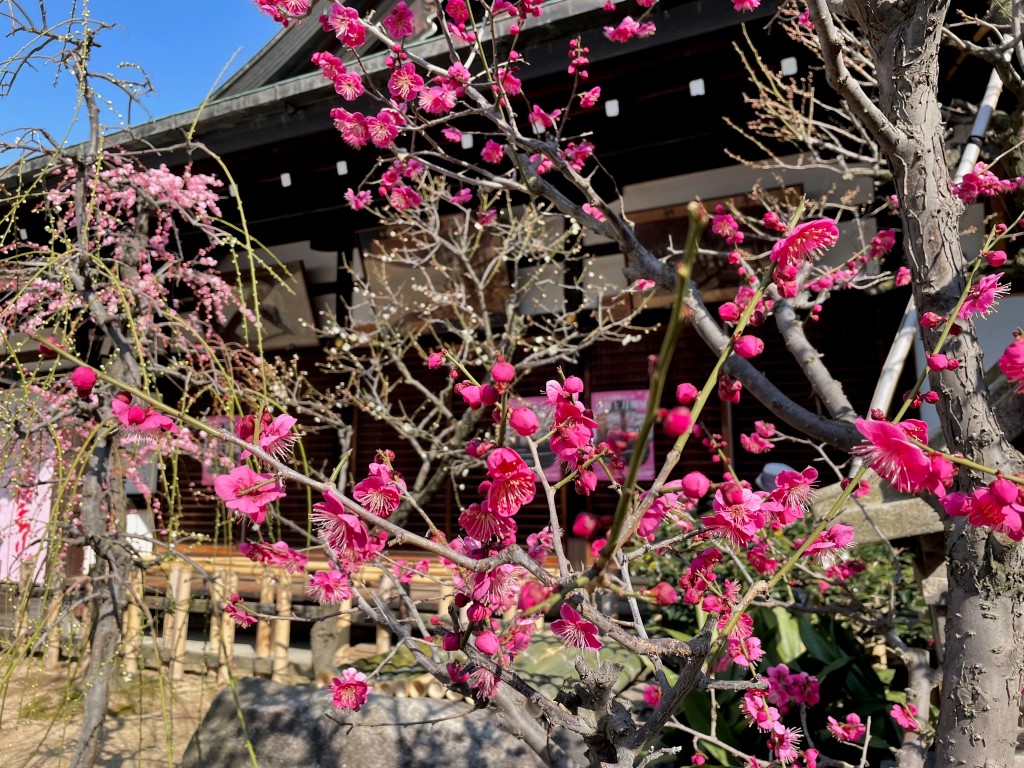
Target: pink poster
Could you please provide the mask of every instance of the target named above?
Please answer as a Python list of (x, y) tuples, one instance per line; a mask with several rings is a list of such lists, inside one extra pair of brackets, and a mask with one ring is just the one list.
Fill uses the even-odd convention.
[[(594, 443), (606, 442), (621, 462), (621, 469), (617, 472), (613, 469), (617, 481), (621, 481), (636, 449), (636, 438), (646, 412), (649, 390), (618, 390), (616, 391), (596, 392), (591, 395), (590, 405), (599, 428)], [(653, 431), (648, 437), (644, 450), (643, 461), (638, 471), (637, 480), (654, 480), (655, 474)], [(594, 469), (601, 480), (608, 479), (601, 467), (595, 464)]]
[[(595, 445), (606, 442), (624, 466), (622, 472), (627, 468), (636, 447), (636, 436), (645, 416), (648, 394), (648, 390), (619, 390), (592, 393), (588, 402), (598, 426), (594, 441)], [(539, 433), (544, 433), (551, 425), (551, 406), (545, 396), (519, 398), (513, 403), (513, 407), (529, 407), (537, 413), (540, 426)], [(545, 478), (550, 482), (558, 481), (563, 475), (563, 467), (545, 442), (537, 448)], [(644, 457), (637, 476), (637, 480), (654, 480), (655, 474), (653, 434), (648, 437)], [(507, 436), (508, 446), (514, 450), (533, 468), (534, 462), (526, 440), (510, 429)], [(596, 463), (593, 467), (600, 480), (609, 480), (600, 466)]]

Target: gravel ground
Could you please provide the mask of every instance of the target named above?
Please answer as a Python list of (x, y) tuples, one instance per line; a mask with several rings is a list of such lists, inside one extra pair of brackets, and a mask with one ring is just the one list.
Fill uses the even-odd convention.
[[(170, 685), (154, 671), (146, 671), (141, 677), (119, 681), (108, 711), (104, 741), (98, 764), (102, 768), (173, 768), (178, 765), (188, 742), (220, 687), (215, 681), (196, 675), (186, 675), (185, 679)], [(81, 724), (80, 690), (70, 686), (68, 673), (53, 674), (34, 670), (26, 674), (16, 672), (5, 682), (0, 676), (0, 689), (7, 687), (0, 711), (0, 764), (5, 768), (63, 768), (71, 763)]]

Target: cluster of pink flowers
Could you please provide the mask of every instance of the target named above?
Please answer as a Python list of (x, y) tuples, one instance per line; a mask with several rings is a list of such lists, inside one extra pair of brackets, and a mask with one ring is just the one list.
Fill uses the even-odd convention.
[(776, 264), (773, 279), (782, 297), (789, 298), (795, 297), (798, 289), (796, 281), (800, 266), (816, 254), (835, 245), (838, 240), (839, 232), (835, 222), (829, 219), (819, 219), (798, 224), (773, 246), (770, 259)]
[(275, 21), (286, 27), (294, 20), (303, 18), (310, 12), (312, 0), (255, 0), (260, 11), (268, 15)]
[(856, 427), (869, 443), (854, 448), (854, 453), (862, 456), (872, 469), (899, 491), (906, 493), (918, 493), (928, 490), (940, 497), (946, 496), (946, 489), (951, 485), (955, 471), (952, 462), (935, 452), (927, 450), (928, 436), (927, 425), (920, 420), (908, 419), (896, 424), (880, 419), (856, 419)]
[(966, 517), (972, 525), (988, 527), (1009, 537), (1015, 541), (1024, 540), (1024, 486), (998, 476), (986, 486), (977, 488), (970, 494), (958, 492), (949, 494), (942, 498), (943, 507), (950, 516)]
[(635, 37), (644, 38), (652, 36), (656, 31), (655, 23), (648, 21), (642, 22), (638, 22), (630, 16), (625, 16), (616, 27), (608, 26), (604, 27), (604, 34), (606, 38), (613, 42), (620, 43), (625, 43)]
[(1016, 384), (1019, 392), (1024, 392), (1024, 334), (1018, 331), (1015, 335), (1015, 341), (1008, 345), (1000, 357), (998, 363), (1000, 369), (1009, 381)]
[(352, 493), (353, 498), (369, 511), (382, 519), (387, 519), (398, 507), (407, 489), (405, 482), (401, 475), (393, 470), (392, 466), (395, 456), (391, 450), (378, 451), (378, 461), (370, 463), (368, 476), (354, 485)]
[(961, 182), (952, 186), (953, 192), (964, 202), (968, 204), (976, 202), (979, 197), (988, 197), (1002, 195), (1024, 186), (1024, 179), (1020, 178), (1010, 179), (1000, 179), (982, 162), (977, 162), (971, 172), (965, 174)]
[(858, 742), (866, 735), (866, 727), (862, 722), (860, 716), (856, 713), (850, 713), (846, 717), (844, 722), (840, 722), (833, 717), (828, 716), (828, 729), (838, 741), (846, 743), (853, 743)]
[(298, 574), (304, 573), (308, 560), (307, 556), (290, 548), (285, 542), (281, 541), (271, 544), (262, 541), (252, 542), (246, 541), (239, 545), (240, 552), (246, 557), (254, 562), (261, 563), (273, 567), (281, 568), (291, 573)]

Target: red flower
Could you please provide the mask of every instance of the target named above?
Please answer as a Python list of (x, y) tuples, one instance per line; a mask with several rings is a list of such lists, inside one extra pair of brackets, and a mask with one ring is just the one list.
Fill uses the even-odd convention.
[(898, 704), (894, 704), (890, 712), (891, 716), (895, 719), (898, 724), (906, 730), (914, 731), (919, 729), (920, 725), (916, 719), (917, 709), (915, 705), (911, 704), (904, 706)]
[(122, 425), (130, 430), (140, 432), (153, 432), (161, 430), (177, 433), (177, 428), (169, 418), (149, 407), (144, 408), (130, 405), (132, 396), (124, 392), (115, 397), (111, 403), (111, 409)]
[(560, 637), (567, 646), (583, 650), (596, 650), (602, 647), (602, 643), (598, 638), (598, 631), (596, 625), (583, 619), (569, 604), (563, 603), (560, 612), (561, 619), (552, 623), (551, 628), (554, 633)]
[(338, 709), (350, 710), (358, 712), (362, 706), (366, 704), (368, 698), (368, 694), (372, 691), (372, 687), (366, 684), (366, 675), (351, 667), (343, 671), (341, 677), (334, 677), (330, 686), (333, 697), (333, 706)]
[(1019, 337), (1005, 349), (998, 362), (999, 367), (1008, 380), (1018, 385), (1018, 392), (1024, 392), (1024, 337)]
[(225, 503), (226, 507), (248, 517), (257, 525), (262, 525), (266, 516), (266, 506), (286, 495), (273, 474), (260, 474), (245, 466), (240, 466), (232, 470), (229, 474), (219, 476), (214, 479), (214, 488), (216, 493)]
[(487, 473), (492, 482), (488, 490), (487, 505), (497, 514), (504, 517), (510, 517), (516, 514), (523, 505), (533, 500), (536, 490), (536, 476), (516, 452), (507, 448), (497, 448), (487, 456)]

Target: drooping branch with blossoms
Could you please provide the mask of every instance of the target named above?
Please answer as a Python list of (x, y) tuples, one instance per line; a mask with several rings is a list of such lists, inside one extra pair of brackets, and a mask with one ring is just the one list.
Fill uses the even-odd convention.
[[(367, 278), (360, 286), (370, 306), (370, 330), (345, 329), (333, 371), (346, 374), (338, 394), (387, 417), (422, 462), (417, 478), (402, 477), (393, 448), (382, 445), (368, 468), (344, 466), (352, 484), (314, 475), (294, 459), (305, 415), (315, 417), (315, 400), (274, 416), (265, 380), (243, 385), (211, 322), (235, 295), (215, 272), (211, 254), (240, 246), (217, 230), (213, 180), (143, 168), (93, 151), (67, 167), (39, 202), (56, 242), (8, 245), (12, 307), (3, 324), (42, 352), (72, 366), (29, 369), (12, 355), (25, 410), (48, 410), (66, 430), (54, 450), (86, 445), (68, 478), (91, 508), (67, 533), (97, 550), (115, 595), (103, 616), (115, 621), (125, 560), (116, 556), (119, 492), (109, 492), (109, 455), (127, 445), (167, 455), (204, 453), (203, 441), (237, 446), (243, 454), (214, 465), (214, 494), (245, 528), (239, 551), (256, 562), (301, 573), (314, 555), (328, 563), (308, 581), (311, 599), (329, 606), (351, 599), (366, 616), (387, 627), (444, 685), (494, 707), (547, 765), (634, 765), (667, 728), (687, 733), (694, 765), (714, 757), (764, 766), (829, 764), (831, 751), (856, 742), (858, 765), (868, 765), (869, 717), (833, 703), (826, 728), (812, 734), (808, 721), (820, 703), (818, 680), (807, 672), (761, 662), (774, 638), (757, 625), (776, 606), (816, 607), (796, 596), (803, 581), (839, 584), (858, 577), (853, 561), (837, 561), (852, 542), (852, 530), (835, 519), (872, 470), (899, 491), (927, 496), (946, 509), (954, 535), (1011, 551), (1022, 536), (1021, 467), (992, 422), (984, 422), (989, 444), (950, 426), (958, 413), (976, 418), (959, 375), (979, 369), (971, 319), (992, 312), (1004, 288), (994, 269), (1018, 222), (992, 229), (983, 254), (962, 268), (943, 297), (930, 288), (935, 255), (923, 247), (920, 202), (905, 183), (898, 188), (910, 266), (904, 276), (921, 295), (928, 365), (894, 417), (857, 418), (837, 379), (820, 365), (802, 330), (829, 291), (856, 282), (865, 265), (896, 245), (889, 232), (838, 269), (823, 269), (815, 260), (838, 241), (837, 223), (827, 216), (769, 210), (762, 222), (775, 244), (760, 254), (743, 249), (743, 225), (723, 209), (710, 222), (744, 285), (714, 316), (691, 281), (698, 221), (685, 251), (666, 261), (653, 257), (620, 207), (595, 192), (597, 142), (570, 134), (572, 112), (599, 104), (599, 89), (586, 89), (587, 41), (574, 41), (566, 55), (573, 96), (563, 105), (529, 103), (523, 93), (518, 35), (544, 13), (540, 2), (473, 4), (451, 0), (444, 7), (449, 65), (418, 57), (401, 42), (412, 33), (411, 11), (400, 2), (378, 24), (335, 2), (321, 22), (343, 47), (345, 59), (323, 51), (312, 60), (348, 104), (332, 114), (344, 142), (383, 154), (364, 186), (346, 195), (353, 209), (373, 208), (401, 233), (380, 257), (417, 271), (414, 306), (430, 319), (405, 332), (407, 295)], [(490, 276), (501, 269), (517, 288), (530, 282), (522, 267), (572, 258), (575, 234), (566, 219), (620, 245), (635, 292), (660, 284), (677, 292), (662, 351), (652, 366), (653, 392), (675, 391), (677, 402), (663, 414), (658, 394), (649, 401), (643, 431), (661, 427), (675, 442), (653, 483), (642, 484), (613, 441), (595, 445), (595, 422), (583, 381), (572, 373), (573, 350), (598, 338), (572, 326), (578, 310), (526, 321), (517, 292), (493, 312)], [(801, 435), (857, 455), (862, 461), (827, 514), (812, 520), (806, 507), (820, 473), (813, 467), (778, 473), (769, 489), (754, 489), (729, 463), (724, 440), (701, 423), (711, 402), (737, 402), (746, 390)], [(810, 8), (831, 78), (846, 89), (854, 113), (889, 156), (910, 134), (865, 97), (856, 53), (824, 3)], [(516, 664), (536, 637), (536, 618), (557, 610), (551, 632), (575, 655), (577, 677), (552, 698), (530, 684)], [(756, 330), (772, 315), (826, 411), (801, 407), (756, 369), (765, 347)], [(576, 521), (593, 542), (593, 563), (581, 568), (566, 557), (554, 490), (611, 495), (617, 502), (612, 519)], [(403, 544), (443, 559), (454, 609), (431, 617), (404, 586), (408, 569), (391, 556)], [(691, 321), (717, 357), (704, 382), (667, 381), (677, 330)], [(293, 525), (276, 508), (299, 485), (322, 496), (311, 512), (317, 548), (300, 552), (270, 535), (275, 526)], [(466, 498), (453, 539), (424, 510), (425, 496), (465, 468), (485, 478)], [(607, 657), (612, 646), (649, 660), (653, 681), (644, 692), (649, 710), (632, 709), (618, 689), (620, 671)], [(873, 723), (924, 732), (928, 684)], [(330, 684), (334, 706), (358, 711), (375, 681), (349, 668)], [(558, 361), (543, 391), (550, 413), (542, 418), (520, 405), (522, 373)], [(615, 14), (604, 34), (619, 44), (656, 33), (647, 2), (636, 19)], [(841, 605), (910, 660), (892, 614), (871, 617), (852, 599)], [(942, 450), (906, 411), (941, 399), (948, 447)], [(679, 636), (661, 632), (640, 608), (685, 605), (692, 631)], [(722, 465), (720, 482), (696, 471), (673, 479), (684, 452), (699, 444)], [(949, 193), (964, 199), (1016, 186), (982, 167)], [(647, 556), (680, 563), (674, 583), (640, 584), (638, 565)], [(309, 14), (310, 2), (261, 0), (259, 6), (286, 25)], [(1019, 338), (1000, 356), (999, 369), (1016, 388), (1022, 386), (1024, 349)], [(532, 502), (545, 506), (551, 525), (524, 538), (516, 521)], [(740, 743), (725, 736), (723, 697), (739, 696), (730, 714), (754, 728)], [(376, 569), (409, 614), (403, 618), (365, 584)], [(778, 432), (764, 422), (742, 442), (745, 450), (768, 451)], [(382, 70), (366, 72), (359, 50), (370, 39), (386, 48)], [(552, 743), (551, 729), (565, 729), (584, 738), (585, 758)], [(609, 617), (597, 600), (609, 592), (626, 600), (630, 618)], [(557, 455), (562, 477), (549, 482), (537, 456), (542, 445)], [(697, 697), (710, 702), (708, 727), (680, 714)], [(596, 325), (608, 338), (632, 334), (632, 316)], [(422, 410), (389, 395), (398, 383), (418, 386)], [(453, 150), (467, 134), (484, 141), (477, 161)], [(187, 250), (178, 236), (182, 222), (211, 241)], [(255, 620), (239, 597), (225, 608), (241, 624)], [(529, 445), (532, 463), (506, 445), (513, 432)], [(428, 535), (409, 532), (402, 515), (423, 517)], [(431, 369), (451, 374), (436, 388), (420, 381)], [(900, 763), (924, 759), (908, 738)], [(441, 205), (452, 207), (454, 227), (435, 216)], [(212, 416), (233, 418), (233, 429), (219, 429)], [(493, 237), (495, 257), (475, 258)], [(539, 719), (524, 714), (524, 699), (540, 709)], [(11, 432), (12, 445), (29, 446), (24, 434)], [(92, 343), (109, 337), (116, 356)], [(52, 430), (38, 427), (31, 436), (52, 439)], [(41, 275), (44, 261), (61, 276)], [(183, 294), (197, 307), (182, 313)], [(95, 749), (95, 730), (81, 752)]]

